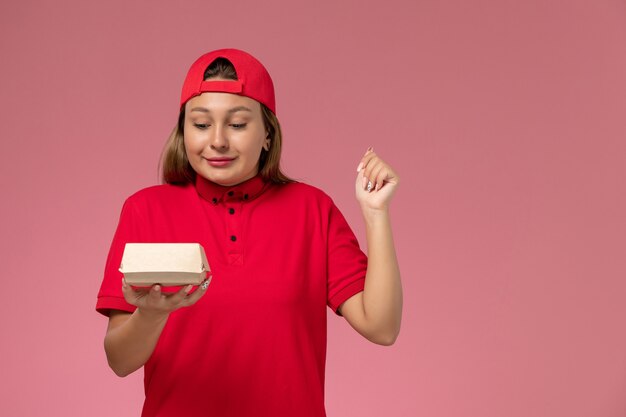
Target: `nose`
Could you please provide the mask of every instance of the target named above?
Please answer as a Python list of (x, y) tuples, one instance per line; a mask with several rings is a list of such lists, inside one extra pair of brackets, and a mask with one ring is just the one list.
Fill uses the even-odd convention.
[(215, 124), (211, 132), (210, 143), (211, 148), (213, 149), (222, 151), (228, 149), (228, 139), (226, 136), (226, 130), (223, 125)]

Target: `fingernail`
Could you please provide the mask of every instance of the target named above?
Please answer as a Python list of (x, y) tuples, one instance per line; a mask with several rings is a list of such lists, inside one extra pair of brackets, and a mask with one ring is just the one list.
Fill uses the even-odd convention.
[(191, 290), (193, 286), (191, 285), (187, 285), (185, 289), (185, 291), (188, 295)]
[(357, 172), (361, 172), (359, 171), (361, 170), (363, 166), (363, 162), (360, 162), (357, 168)]
[(369, 147), (368, 150), (370, 152), (374, 151), (373, 150), (373, 147)]

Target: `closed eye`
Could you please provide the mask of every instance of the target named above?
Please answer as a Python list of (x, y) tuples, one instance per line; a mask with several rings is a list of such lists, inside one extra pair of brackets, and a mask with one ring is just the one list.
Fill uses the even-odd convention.
[[(246, 127), (247, 123), (243, 123), (239, 124), (231, 124), (230, 126), (234, 128), (235, 129), (242, 129)], [(206, 129), (210, 125), (206, 124), (202, 124), (194, 123), (194, 126), (202, 130)]]

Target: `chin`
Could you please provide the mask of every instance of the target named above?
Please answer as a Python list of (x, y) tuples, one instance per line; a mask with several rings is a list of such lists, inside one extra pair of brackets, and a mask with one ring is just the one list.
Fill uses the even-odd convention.
[(210, 172), (206, 178), (215, 183), (220, 185), (227, 186), (235, 185), (241, 182), (241, 176), (237, 175), (230, 175), (226, 173), (218, 173)]
[(233, 167), (225, 168), (221, 169), (208, 166), (202, 166), (200, 170), (196, 170), (196, 172), (200, 172), (203, 177), (214, 183), (225, 186), (234, 186), (244, 181), (249, 177), (251, 178), (250, 174), (243, 173)]

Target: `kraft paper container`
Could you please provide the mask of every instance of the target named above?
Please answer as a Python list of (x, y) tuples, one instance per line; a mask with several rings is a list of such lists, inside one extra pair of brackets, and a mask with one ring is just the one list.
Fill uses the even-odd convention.
[(150, 286), (157, 283), (163, 286), (179, 286), (191, 284), (199, 286), (211, 271), (203, 248), (199, 243), (126, 243), (119, 270), (124, 276), (127, 283), (136, 286)]

